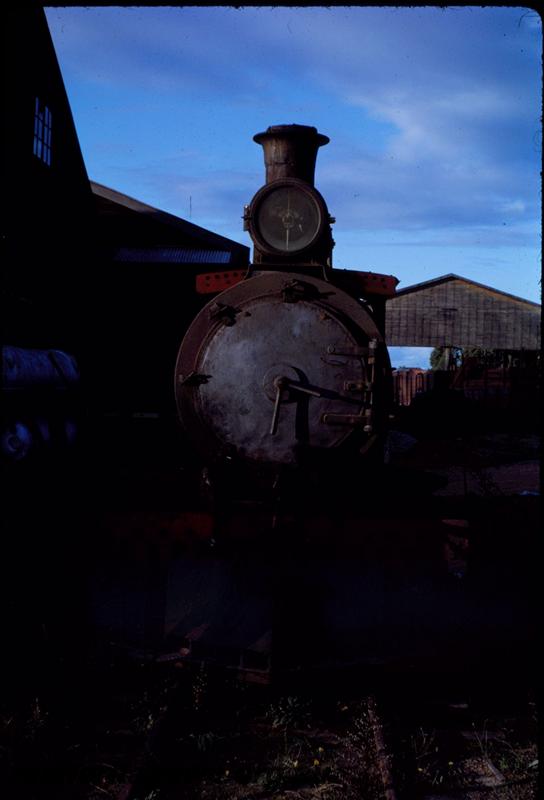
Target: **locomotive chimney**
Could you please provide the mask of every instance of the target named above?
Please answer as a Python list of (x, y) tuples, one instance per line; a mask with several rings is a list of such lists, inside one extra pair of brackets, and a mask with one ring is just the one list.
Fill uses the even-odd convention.
[(318, 148), (328, 143), (330, 139), (326, 136), (319, 133), (315, 127), (295, 124), (270, 126), (265, 132), (256, 134), (252, 139), (263, 146), (266, 171), (266, 183), (285, 178), (297, 178), (313, 186), (316, 159)]

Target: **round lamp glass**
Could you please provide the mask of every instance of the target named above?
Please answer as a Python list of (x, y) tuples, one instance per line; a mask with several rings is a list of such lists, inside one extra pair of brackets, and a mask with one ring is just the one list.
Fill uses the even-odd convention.
[(260, 203), (257, 214), (259, 231), (262, 238), (270, 247), (283, 252), (295, 252), (301, 250), (310, 245), (319, 231), (321, 220), (320, 208), (310, 194), (296, 187), (279, 187), (268, 194)]

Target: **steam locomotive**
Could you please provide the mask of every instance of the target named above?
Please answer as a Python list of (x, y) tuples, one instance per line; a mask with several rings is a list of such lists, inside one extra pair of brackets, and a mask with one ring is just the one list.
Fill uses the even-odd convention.
[(385, 300), (394, 293), (397, 280), (390, 276), (332, 268), (332, 222), (325, 200), (313, 184), (317, 151), (330, 140), (311, 125), (274, 125), (253, 137), (263, 147), (267, 181), (244, 209), (244, 226), (254, 242), (254, 256), (248, 272), (214, 298), (198, 313), (182, 341), (175, 370), (176, 403), (181, 424), (203, 461), (219, 469), (227, 463), (245, 465), (254, 474), (272, 475), (318, 463), (328, 470), (334, 461), (361, 458), (378, 460), (391, 403), (391, 368), (384, 340)]

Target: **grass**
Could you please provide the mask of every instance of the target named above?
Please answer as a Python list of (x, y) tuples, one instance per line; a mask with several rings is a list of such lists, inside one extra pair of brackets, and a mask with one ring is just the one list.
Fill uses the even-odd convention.
[[(204, 668), (159, 670), (146, 667), (127, 680), (122, 670), (101, 699), (101, 708), (89, 702), (87, 718), (76, 718), (68, 697), (64, 709), (47, 697), (31, 697), (23, 708), (0, 713), (0, 756), (14, 773), (29, 766), (49, 777), (55, 768), (63, 789), (55, 793), (55, 800), (92, 800), (118, 796), (120, 787), (139, 774), (133, 800), (236, 800), (358, 800), (374, 800), (383, 796), (372, 724), (365, 697), (334, 697), (335, 685), (311, 694), (288, 692), (279, 694), (271, 688), (253, 687), (220, 677)], [(526, 781), (528, 792), (533, 786), (538, 766), (536, 746), (536, 712), (505, 716), (464, 712), (463, 727), (453, 733), (428, 717), (417, 720), (417, 704), (407, 711), (399, 706), (398, 718), (405, 727), (394, 738), (393, 776), (400, 795), (414, 798), (460, 785), (464, 760), (488, 758), (508, 781)], [(32, 787), (36, 800), (50, 800), (46, 783)]]

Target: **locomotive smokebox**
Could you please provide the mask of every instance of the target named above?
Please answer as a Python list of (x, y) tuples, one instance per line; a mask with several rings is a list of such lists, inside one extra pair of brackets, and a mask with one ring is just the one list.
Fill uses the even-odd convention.
[(293, 178), (301, 180), (313, 186), (316, 160), (319, 147), (327, 144), (331, 140), (326, 136), (319, 133), (315, 127), (295, 124), (270, 126), (265, 132), (254, 135), (254, 141), (263, 146), (266, 171), (266, 183), (287, 178)]

